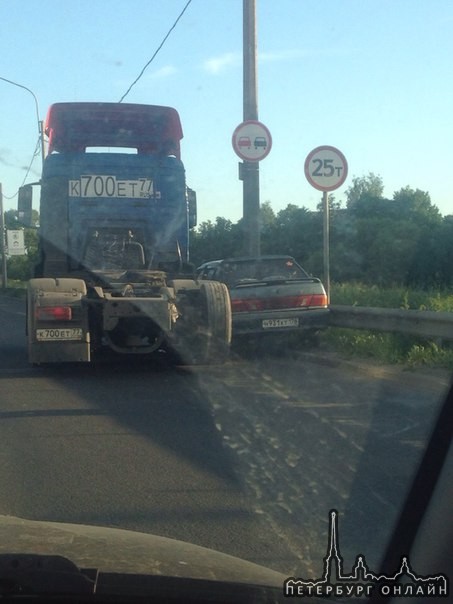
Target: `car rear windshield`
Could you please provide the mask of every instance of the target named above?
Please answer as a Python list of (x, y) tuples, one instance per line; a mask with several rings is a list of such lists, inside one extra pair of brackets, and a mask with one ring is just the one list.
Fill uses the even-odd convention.
[(291, 258), (274, 258), (270, 259), (229, 261), (222, 264), (222, 279), (227, 285), (231, 286), (249, 281), (259, 281), (277, 279), (308, 279), (309, 275)]

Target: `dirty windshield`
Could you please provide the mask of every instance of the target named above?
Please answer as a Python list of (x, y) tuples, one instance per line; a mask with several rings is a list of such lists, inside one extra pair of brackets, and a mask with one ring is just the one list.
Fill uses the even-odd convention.
[[(443, 1), (226, 0), (32, 1), (2, 0), (0, 188), (0, 483), (0, 551), (61, 553), (83, 567), (209, 577), (209, 568), (185, 549), (187, 543), (273, 570), (268, 580), (282, 589), (286, 578), (300, 579), (297, 596), (312, 596), (310, 584), (335, 596), (369, 594), (450, 384), (453, 361), (453, 220), (451, 194), (453, 4)], [(453, 569), (425, 560), (420, 550), (397, 552), (397, 563), (384, 572), (410, 579), (448, 575)], [(163, 540), (124, 545), (120, 529)], [(82, 527), (73, 539), (53, 532), (63, 525)], [(173, 567), (159, 547), (174, 545)], [(370, 585), (351, 580), (367, 570)], [(425, 584), (415, 584), (402, 595), (412, 595)], [(452, 515), (441, 519), (448, 534)], [(258, 571), (248, 565), (250, 582)]]

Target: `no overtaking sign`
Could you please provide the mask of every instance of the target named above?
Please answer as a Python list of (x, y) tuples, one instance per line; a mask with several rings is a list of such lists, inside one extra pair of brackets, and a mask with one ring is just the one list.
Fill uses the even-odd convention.
[(257, 162), (265, 158), (270, 152), (272, 145), (272, 140), (271, 135), (267, 127), (259, 121), (250, 120), (242, 123), (235, 129), (232, 138), (232, 143), (235, 153), (242, 159), (246, 161)]

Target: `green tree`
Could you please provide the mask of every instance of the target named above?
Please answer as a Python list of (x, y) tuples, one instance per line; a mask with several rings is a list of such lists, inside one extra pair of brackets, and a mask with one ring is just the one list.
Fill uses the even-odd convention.
[(271, 201), (265, 201), (260, 208), (260, 224), (262, 232), (274, 225), (276, 217), (275, 213), (271, 206)]
[(7, 274), (9, 279), (14, 280), (23, 281), (27, 281), (33, 276), (32, 273), (33, 264), (27, 254), (23, 256), (11, 256), (7, 261)]
[(357, 221), (357, 232), (356, 239), (360, 253), (361, 261), (362, 280), (369, 283), (375, 283), (379, 285), (401, 285), (406, 283), (420, 237), (420, 229), (414, 222), (402, 220), (395, 220), (392, 216), (380, 217), (373, 216), (367, 219), (361, 219)]
[(439, 224), (433, 224), (430, 228), (424, 229), (422, 237), (420, 237), (409, 271), (408, 278), (408, 285), (423, 288), (453, 288), (453, 216), (445, 216)]
[[(327, 198), (329, 209), (329, 213), (332, 213), (337, 211), (341, 209), (341, 203), (340, 201), (336, 201), (334, 194), (330, 193)], [(317, 211), (321, 211), (322, 212), (324, 208), (323, 201), (323, 200), (322, 196), (316, 207)]]
[[(435, 285), (453, 286), (453, 217), (442, 218), (436, 206), (432, 204), (428, 193), (408, 186), (396, 191), (392, 199), (383, 198), (383, 183), (381, 177), (371, 172), (366, 176), (354, 179), (347, 192), (348, 202), (345, 209), (329, 194), (330, 222), (330, 265), (332, 281), (360, 280), (381, 285), (415, 285), (426, 288)], [(288, 254), (294, 256), (309, 273), (322, 277), (323, 267), (323, 226), (322, 203), (315, 212), (291, 203), (275, 214), (269, 201), (262, 203), (260, 215), (261, 235), (261, 250), (263, 254)], [(219, 216), (214, 222), (208, 221), (199, 226), (192, 239), (192, 259), (194, 263), (242, 254), (244, 237), (242, 219), (235, 224)]]
[[(17, 214), (16, 210), (11, 209), (4, 212), (5, 227), (8, 229), (18, 229), (23, 227), (18, 221)], [(39, 224), (39, 212), (36, 210), (32, 210), (32, 222), (34, 228)]]
[(397, 207), (399, 216), (403, 219), (409, 219), (422, 224), (440, 224), (442, 220), (441, 214), (436, 206), (432, 204), (429, 193), (417, 189), (415, 190), (407, 186), (394, 193), (393, 200)]
[(293, 204), (288, 204), (285, 208), (279, 211), (276, 216), (272, 226), (268, 233), (269, 236), (267, 240), (263, 242), (263, 253), (282, 254), (288, 254), (303, 262), (307, 259), (311, 251), (308, 239), (312, 219), (311, 212), (304, 207), (299, 207)]
[(232, 256), (237, 256), (242, 248), (241, 241), (241, 223), (234, 224), (229, 220), (218, 216), (214, 222), (209, 220), (201, 223), (191, 234), (191, 262), (198, 265), (205, 261), (219, 259)]
[(381, 199), (383, 196), (384, 187), (382, 177), (371, 172), (367, 175), (362, 177), (354, 177), (351, 184), (346, 191), (347, 203), (347, 208), (351, 210), (355, 209), (359, 203), (364, 203), (371, 199)]
[[(378, 183), (374, 178), (369, 177), (355, 182), (352, 206), (348, 204), (351, 232), (355, 231), (355, 237), (351, 237), (350, 244), (360, 262), (356, 264), (358, 271), (357, 278), (366, 281), (383, 285), (406, 284), (417, 276), (420, 285), (420, 272), (415, 271), (416, 258), (420, 259), (422, 246), (428, 241), (435, 227), (440, 225), (442, 220), (438, 209), (432, 204), (428, 193), (406, 187), (394, 193), (393, 199), (382, 198), (381, 179)], [(426, 259), (424, 263), (426, 276)], [(354, 198), (359, 192), (360, 196)]]

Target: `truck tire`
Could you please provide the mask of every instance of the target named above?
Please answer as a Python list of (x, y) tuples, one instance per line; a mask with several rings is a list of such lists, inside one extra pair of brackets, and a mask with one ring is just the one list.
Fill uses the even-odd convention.
[(200, 348), (199, 355), (200, 361), (204, 364), (211, 364), (224, 363), (228, 357), (231, 342), (232, 332), (232, 324), (231, 305), (229, 293), (225, 284), (214, 281), (205, 281), (200, 283), (200, 299), (202, 310), (202, 322), (201, 337), (199, 342)]
[(225, 362), (229, 354), (232, 327), (231, 304), (228, 290), (224, 284), (212, 281), (185, 283), (186, 287), (180, 287), (181, 281), (175, 281), (176, 303), (181, 315), (181, 322), (176, 326), (175, 337), (170, 345), (170, 354), (174, 354), (174, 360), (177, 364), (190, 365), (219, 364)]

